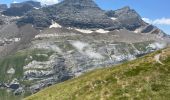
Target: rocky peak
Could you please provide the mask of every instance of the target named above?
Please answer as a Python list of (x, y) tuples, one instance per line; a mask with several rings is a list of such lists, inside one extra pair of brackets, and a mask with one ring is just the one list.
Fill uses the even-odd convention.
[(122, 11), (123, 12), (127, 12), (131, 10), (133, 10), (128, 6), (126, 6), (120, 9), (117, 10), (121, 12)]
[(40, 2), (30, 1), (24, 1), (26, 2), (16, 3), (12, 3), (10, 7), (11, 8), (9, 8), (3, 12), (4, 15), (11, 16), (22, 16), (29, 11), (33, 9), (36, 9), (41, 7), (41, 6)]
[(117, 20), (122, 24), (122, 26), (130, 30), (134, 30), (139, 27), (147, 24), (142, 20), (140, 15), (133, 9), (132, 10), (129, 6), (125, 6), (127, 7), (124, 7), (120, 9), (113, 11), (112, 10), (105, 13), (110, 17), (114, 17), (118, 19)]
[[(51, 6), (45, 7), (39, 10), (39, 11), (42, 10), (41, 13), (43, 15), (47, 15), (47, 19), (55, 21), (61, 25), (63, 26), (70, 27), (87, 28), (106, 28), (110, 27), (115, 28), (119, 27), (119, 23), (116, 21), (111, 20), (105, 13), (105, 11), (101, 10), (93, 0), (65, 0), (57, 4)], [(39, 18), (39, 15), (37, 15), (31, 16), (32, 21), (28, 21), (26, 20), (30, 20), (30, 15), (32, 15), (32, 12), (31, 12), (25, 16), (20, 22), (19, 20), (19, 24), (21, 23), (25, 23), (25, 22), (33, 24), (38, 27), (51, 26), (45, 22), (43, 24), (39, 24), (40, 22), (36, 20), (41, 20), (39, 19), (34, 18), (37, 17)], [(35, 23), (35, 22), (39, 22), (39, 23)]]
[(25, 5), (29, 5), (33, 7), (39, 7), (37, 8), (41, 7), (41, 6), (40, 2), (30, 1), (24, 1), (26, 2), (16, 3), (12, 3), (10, 6), (11, 8), (16, 7), (21, 7)]
[(72, 6), (76, 6), (87, 7), (91, 7), (98, 8), (97, 4), (92, 0), (64, 0), (64, 2), (62, 3)]

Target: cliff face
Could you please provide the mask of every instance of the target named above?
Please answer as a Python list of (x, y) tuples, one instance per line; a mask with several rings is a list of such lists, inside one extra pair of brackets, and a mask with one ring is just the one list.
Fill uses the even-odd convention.
[[(45, 19), (53, 20), (59, 23), (64, 26), (71, 27), (88, 28), (107, 28), (109, 27), (116, 28), (120, 27), (119, 22), (111, 20), (105, 13), (105, 12), (98, 7), (94, 2), (95, 1), (89, 0), (64, 0), (64, 1), (58, 4), (43, 8), (40, 10), (35, 11), (38, 12), (42, 11), (41, 12), (41, 13), (47, 15), (47, 18)], [(30, 16), (28, 15), (32, 15), (33, 12), (31, 12), (25, 16), (22, 20), (17, 23), (20, 24), (24, 24), (25, 22), (29, 23), (33, 23), (26, 21), (30, 19)], [(42, 25), (37, 25), (37, 23), (35, 23), (35, 26), (40, 27), (49, 26), (48, 24)], [(36, 20), (34, 17), (32, 18), (34, 23)], [(40, 15), (35, 15), (35, 17), (39, 16)]]
[(26, 4), (27, 4), (34, 7), (39, 7), (37, 8), (41, 7), (41, 6), (40, 2), (30, 1), (24, 1), (26, 2), (17, 3), (13, 3), (9, 6), (12, 8), (17, 7), (21, 7), (25, 5)]
[(8, 8), (6, 4), (0, 4), (0, 11), (3, 11), (7, 9)]
[(41, 6), (40, 2), (30, 1), (25, 1), (27, 2), (16, 3), (12, 3), (10, 7), (11, 8), (6, 9), (3, 13), (4, 15), (9, 16), (22, 16), (29, 11), (30, 11), (34, 9), (40, 8)]
[(127, 29), (131, 30), (135, 30), (135, 29), (145, 25), (147, 24), (142, 20), (140, 16), (135, 10), (131, 9), (129, 8), (131, 7), (124, 7), (115, 11), (109, 11), (105, 13), (110, 17), (115, 18), (121, 23), (121, 25)]
[(169, 99), (170, 89), (169, 85), (170, 83), (169, 78), (170, 80), (170, 48), (168, 48), (148, 55), (139, 59), (122, 64), (115, 66), (111, 68), (101, 69), (87, 73), (83, 75), (82, 76), (69, 81), (64, 82), (47, 88), (40, 92), (25, 99), (26, 100), (54, 100), (59, 99), (63, 100), (67, 99), (82, 100), (80, 99), (88, 100), (92, 100), (96, 99), (97, 100), (101, 99), (114, 100), (136, 99), (140, 100), (141, 99), (148, 100), (149, 98), (155, 100), (165, 98), (163, 99), (167, 100)]
[[(91, 70), (102, 67), (109, 66), (131, 60), (135, 59), (146, 54), (166, 47), (168, 43), (166, 40), (170, 40), (160, 29), (152, 25), (145, 23), (137, 12), (127, 7), (113, 11), (106, 11), (102, 10), (91, 0), (64, 0), (64, 1), (54, 5), (37, 8), (36, 4), (22, 3), (14, 5), (0, 14), (0, 59), (0, 67), (4, 70), (0, 70), (0, 85), (5, 91), (8, 89), (12, 91), (8, 94), (15, 94), (17, 98), (22, 95), (28, 95), (36, 92), (44, 88), (57, 83), (62, 82), (73, 77), (79, 76), (79, 75)], [(6, 11), (6, 12), (10, 11), (9, 15), (2, 15)], [(4, 100), (3, 97), (8, 97), (4, 94), (0, 99)], [(1, 93), (1, 87), (0, 89), (0, 95)]]

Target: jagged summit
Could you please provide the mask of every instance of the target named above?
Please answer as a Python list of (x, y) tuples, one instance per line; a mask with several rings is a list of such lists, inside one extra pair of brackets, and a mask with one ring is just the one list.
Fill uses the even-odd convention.
[(31, 10), (40, 8), (41, 6), (40, 2), (32, 1), (24, 1), (26, 2), (16, 3), (11, 3), (10, 8), (9, 8), (4, 11), (3, 12), (4, 15), (11, 16), (22, 16), (29, 11), (31, 11)]
[(110, 17), (112, 17), (117, 18), (117, 19), (121, 24), (121, 25), (127, 29), (132, 30), (134, 30), (139, 27), (143, 26), (147, 25), (146, 24), (142, 19), (140, 15), (133, 9), (132, 9), (128, 6), (126, 6), (122, 8), (114, 11), (112, 10), (105, 13)]
[(6, 10), (8, 8), (6, 4), (0, 4), (0, 11)]
[(16, 7), (20, 7), (25, 5), (25, 4), (35, 7), (41, 7), (41, 6), (40, 2), (32, 1), (23, 1), (25, 2), (17, 3), (11, 3), (10, 6), (11, 8)]
[(70, 6), (76, 6), (89, 7), (99, 8), (97, 4), (92, 0), (65, 0), (60, 4), (66, 4)]
[(37, 15), (31, 16), (32, 17), (33, 21), (31, 22), (26, 21), (30, 19), (30, 16), (34, 12), (31, 12), (24, 17), (19, 23), (25, 24), (25, 22), (31, 23), (31, 24), (34, 23), (34, 25), (34, 26), (39, 27), (48, 26), (50, 25), (49, 22), (50, 21), (53, 20), (57, 22), (63, 26), (70, 27), (88, 28), (106, 28), (111, 27), (115, 28), (120, 27), (118, 22), (116, 21), (111, 20), (105, 13), (105, 11), (101, 10), (93, 0), (65, 0), (57, 4), (43, 8), (35, 12), (41, 12), (42, 15), (46, 14), (48, 18), (45, 18), (49, 21), (47, 22), (44, 22), (43, 25), (38, 24), (33, 22), (38, 22), (35, 20), (41, 20), (39, 19), (34, 18), (40, 15)]

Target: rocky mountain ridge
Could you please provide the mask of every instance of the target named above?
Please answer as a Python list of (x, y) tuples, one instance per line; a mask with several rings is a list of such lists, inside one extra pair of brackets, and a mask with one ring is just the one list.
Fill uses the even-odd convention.
[(37, 9), (41, 8), (41, 6), (40, 2), (30, 1), (24, 1), (26, 2), (17, 3), (13, 3), (9, 6), (11, 7), (6, 9), (1, 13), (7, 16), (22, 16), (29, 11), (34, 10), (32, 9)]
[[(16, 95), (17, 100), (21, 97), (30, 95), (37, 92), (42, 89), (49, 86), (78, 76), (88, 71), (103, 67), (106, 67), (127, 61), (132, 60), (149, 53), (166, 47), (170, 42), (169, 36), (158, 28), (143, 21), (136, 11), (127, 7), (114, 11), (105, 11), (101, 9), (91, 0), (65, 0), (57, 4), (45, 7), (35, 8), (37, 6), (31, 6), (32, 9), (21, 14), (21, 16), (7, 15), (0, 13), (0, 22), (3, 21), (0, 25), (0, 72), (0, 92), (11, 91), (6, 95)], [(25, 6), (17, 7), (20, 9)]]
[(3, 11), (7, 9), (8, 8), (6, 4), (0, 4), (0, 11)]

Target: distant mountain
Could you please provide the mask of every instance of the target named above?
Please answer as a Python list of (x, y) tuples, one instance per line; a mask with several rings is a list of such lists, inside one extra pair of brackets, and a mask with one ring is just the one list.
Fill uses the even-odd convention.
[[(120, 28), (119, 23), (119, 22), (111, 20), (105, 13), (105, 11), (101, 10), (94, 2), (93, 0), (64, 0), (64, 1), (58, 4), (47, 7), (45, 7), (41, 9), (36, 11), (30, 12), (22, 19), (17, 23), (23, 25), (21, 24), (29, 23), (34, 24), (35, 27), (41, 27), (50, 26), (49, 20), (53, 20), (59, 23), (63, 26), (70, 27), (89, 28), (105, 28), (112, 27), (113, 29), (118, 28)], [(43, 24), (39, 24), (37, 20), (43, 20), (45, 16), (48, 16), (44, 19), (46, 19)], [(41, 15), (46, 15), (41, 19), (35, 18)], [(32, 19), (32, 21), (28, 21), (28, 20)], [(36, 16), (35, 12), (38, 13)], [(40, 23), (42, 23), (41, 21)], [(32, 16), (33, 15), (35, 16)]]
[(128, 30), (133, 31), (137, 33), (146, 33), (157, 34), (162, 37), (167, 35), (163, 32), (163, 31), (152, 25), (150, 25), (142, 20), (141, 16), (133, 9), (130, 9), (130, 7), (124, 7), (115, 11), (105, 11), (99, 8), (93, 0), (64, 0), (63, 2), (50, 6), (44, 7), (40, 9), (36, 10), (33, 10), (29, 12), (21, 19), (17, 22), (17, 26), (22, 26), (26, 24), (33, 24), (35, 28), (37, 28), (41, 29), (46, 28), (52, 25), (52, 21), (54, 21), (65, 27), (74, 27), (87, 29), (90, 28), (96, 29), (94, 28), (102, 28), (107, 30), (122, 29), (124, 28)]
[(24, 1), (26, 2), (16, 3), (11, 3), (10, 7), (12, 8), (19, 7), (17, 8), (24, 6), (26, 4), (27, 4), (33, 7), (37, 7), (40, 8), (41, 7), (41, 3), (40, 2), (30, 1)]
[(12, 3), (10, 7), (11, 8), (6, 9), (3, 13), (4, 15), (11, 16), (22, 16), (26, 13), (31, 10), (40, 8), (41, 6), (40, 2), (30, 1), (24, 1), (26, 2), (16, 3)]
[(7, 9), (8, 8), (6, 4), (0, 4), (0, 11), (3, 11)]
[(114, 11), (112, 10), (106, 12), (106, 15), (112, 19), (116, 20), (122, 24), (120, 25), (128, 30), (135, 31), (137, 33), (146, 33), (157, 34), (163, 37), (164, 36), (166, 36), (166, 34), (161, 30), (154, 26), (147, 23), (143, 21), (141, 17), (134, 9), (129, 9), (131, 8), (127, 6), (125, 7), (124, 7), (120, 9)]
[(134, 30), (142, 26), (145, 26), (146, 24), (141, 18), (141, 17), (135, 10), (131, 9), (129, 8), (131, 7), (126, 7), (119, 9), (115, 11), (111, 11), (113, 10), (106, 12), (107, 15), (113, 19), (114, 17), (116, 21), (116, 18), (121, 24), (121, 25), (127, 29), (132, 30)]

